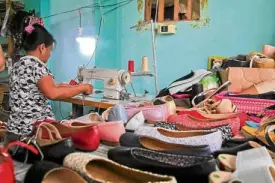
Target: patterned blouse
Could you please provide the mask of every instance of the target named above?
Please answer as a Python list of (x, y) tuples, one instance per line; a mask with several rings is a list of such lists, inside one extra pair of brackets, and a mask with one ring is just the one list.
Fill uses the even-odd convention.
[(37, 85), (38, 82), (43, 76), (52, 75), (51, 73), (45, 64), (37, 58), (32, 56), (25, 56), (20, 59), (17, 63), (15, 63), (11, 71), (10, 78), (10, 101), (11, 113), (9, 117), (8, 124), (8, 131), (18, 135), (26, 135), (32, 133), (32, 126), (34, 122), (43, 120), (48, 119), (55, 119), (51, 106), (48, 100), (40, 91)]

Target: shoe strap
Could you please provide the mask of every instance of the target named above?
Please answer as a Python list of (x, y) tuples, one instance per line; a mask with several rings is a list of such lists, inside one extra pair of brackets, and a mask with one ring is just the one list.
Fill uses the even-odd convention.
[(15, 146), (19, 146), (27, 149), (31, 151), (35, 154), (38, 154), (38, 150), (34, 147), (31, 145), (29, 145), (25, 143), (19, 141), (16, 141), (9, 143), (5, 149), (5, 152), (8, 152), (8, 150)]
[(263, 146), (264, 147), (256, 148), (255, 148), (248, 150), (238, 152), (236, 162), (236, 170), (243, 170), (252, 169), (256, 167), (263, 166), (273, 165), (273, 161), (267, 149)]

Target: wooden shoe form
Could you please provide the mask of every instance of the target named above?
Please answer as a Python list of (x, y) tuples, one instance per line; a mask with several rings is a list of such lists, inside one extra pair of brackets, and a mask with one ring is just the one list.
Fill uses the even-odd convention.
[(50, 171), (45, 175), (43, 180), (42, 183), (88, 183), (81, 176), (72, 170), (67, 168), (55, 168), (57, 169), (53, 169)]
[[(227, 171), (232, 172), (236, 170), (236, 160), (237, 156), (233, 155), (225, 154), (220, 154), (217, 159), (218, 161), (218, 162), (220, 169)], [(258, 148), (262, 146), (257, 143), (252, 141), (249, 141), (250, 146), (255, 147), (253, 148)], [(269, 154), (273, 160), (274, 165), (275, 163), (275, 153), (269, 150), (268, 149)]]
[(100, 122), (104, 121), (102, 117), (96, 113), (90, 113), (88, 116), (90, 121), (93, 122)]
[(232, 173), (230, 172), (218, 171), (214, 171), (216, 172), (212, 172), (209, 176), (209, 183), (226, 183), (232, 180)]

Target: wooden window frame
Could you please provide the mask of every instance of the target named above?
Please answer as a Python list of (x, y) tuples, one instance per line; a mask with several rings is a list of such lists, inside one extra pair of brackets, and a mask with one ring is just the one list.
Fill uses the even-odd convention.
[[(180, 10), (179, 4), (179, 0), (174, 0), (174, 5), (173, 20), (164, 20), (164, 16), (165, 0), (158, 0), (158, 7), (156, 7), (157, 15), (157, 22), (161, 22), (186, 21), (197, 21), (192, 19), (193, 5), (193, 0), (187, 0), (187, 8), (186, 19), (184, 20), (179, 20), (179, 8)], [(152, 2), (152, 0), (145, 0), (145, 12), (144, 17), (145, 22), (147, 22), (151, 20)]]

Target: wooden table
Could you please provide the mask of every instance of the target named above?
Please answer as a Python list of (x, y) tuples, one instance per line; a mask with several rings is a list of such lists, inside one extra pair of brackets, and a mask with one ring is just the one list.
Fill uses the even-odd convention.
[(72, 98), (61, 100), (64, 102), (71, 103), (72, 105), (72, 118), (74, 119), (78, 117), (83, 116), (83, 110), (84, 106), (86, 106), (93, 107), (97, 109), (106, 109), (113, 106), (118, 104), (127, 105), (138, 104), (146, 101), (147, 102), (153, 99), (153, 97), (149, 95), (145, 97), (136, 97), (132, 98), (129, 100), (119, 100), (107, 99), (103, 99), (102, 95), (95, 95), (87, 96), (79, 95)]

